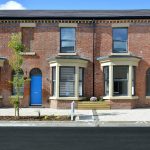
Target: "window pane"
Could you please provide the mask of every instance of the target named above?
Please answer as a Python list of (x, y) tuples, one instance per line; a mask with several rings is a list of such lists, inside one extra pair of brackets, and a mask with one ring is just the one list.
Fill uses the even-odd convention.
[(64, 82), (60, 81), (60, 96), (71, 97), (75, 96), (74, 95), (74, 82), (66, 82), (68, 81)]
[(127, 47), (128, 35), (128, 29), (126, 28), (113, 28), (113, 52), (122, 53), (122, 52), (126, 52), (127, 51)]
[(83, 79), (83, 68), (79, 68), (79, 81), (82, 81)]
[(79, 82), (79, 96), (83, 96), (83, 82)]
[(128, 93), (128, 73), (129, 67), (127, 66), (114, 66), (113, 68), (113, 72), (114, 88), (114, 95), (127, 95)]
[(74, 81), (75, 75), (75, 71), (74, 67), (60, 67), (60, 80), (63, 81), (61, 80), (66, 81)]
[[(19, 90), (21, 91), (19, 91), (21, 96), (22, 95), (24, 94), (24, 84), (21, 84), (23, 85), (19, 87)], [(12, 95), (16, 95), (17, 94), (17, 90), (15, 85), (13, 83)], [(20, 71), (19, 75), (19, 79), (22, 79), (23, 77), (23, 71)], [(13, 81), (16, 80), (16, 75), (14, 71), (13, 74)]]
[(22, 30), (22, 42), (25, 46), (26, 48), (23, 50), (26, 52), (32, 51), (33, 47), (34, 35), (34, 29), (32, 28), (28, 28), (24, 27), (26, 28), (23, 27)]
[(146, 80), (147, 88), (147, 96), (150, 96), (150, 76), (147, 76), (147, 82)]
[(74, 47), (75, 43), (74, 41), (62, 41), (61, 44), (61, 52), (69, 52), (67, 53), (74, 51)]
[(74, 52), (75, 48), (75, 28), (61, 28), (61, 52), (65, 53)]
[(53, 96), (56, 96), (56, 67), (52, 67), (52, 92)]
[(135, 80), (136, 76), (135, 71), (136, 71), (136, 67), (132, 67), (132, 96), (136, 95), (135, 94)]
[(114, 47), (113, 46), (114, 52), (118, 53), (121, 52), (126, 52), (127, 50), (127, 42), (121, 41), (114, 41), (113, 45)]
[(128, 29), (126, 28), (113, 28), (113, 40), (123, 41), (127, 41), (128, 37), (127, 32), (128, 34)]
[(114, 81), (114, 95), (127, 95), (127, 81)]
[(113, 72), (114, 76), (114, 79), (127, 79), (128, 77), (128, 71), (129, 67), (125, 66), (114, 66), (113, 69), (114, 74)]
[(148, 69), (146, 73), (146, 95), (149, 96), (150, 96), (150, 69)]
[(61, 28), (61, 40), (74, 40), (75, 38), (75, 28)]
[(75, 76), (75, 68), (73, 67), (60, 67), (60, 96), (74, 96), (74, 88), (75, 84), (74, 86)]
[(83, 96), (83, 82), (84, 78), (83, 80), (84, 74), (84, 69), (83, 68), (79, 68), (79, 96)]
[(105, 91), (105, 95), (109, 95), (109, 67), (107, 66), (105, 67), (104, 68), (104, 85)]

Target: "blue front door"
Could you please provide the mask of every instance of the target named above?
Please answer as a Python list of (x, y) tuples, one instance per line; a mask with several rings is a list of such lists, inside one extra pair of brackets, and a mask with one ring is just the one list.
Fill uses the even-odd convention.
[(31, 85), (30, 90), (30, 105), (41, 105), (42, 103), (42, 75), (40, 74), (35, 74), (37, 75), (34, 74), (32, 75), (31, 76), (31, 82), (30, 87)]

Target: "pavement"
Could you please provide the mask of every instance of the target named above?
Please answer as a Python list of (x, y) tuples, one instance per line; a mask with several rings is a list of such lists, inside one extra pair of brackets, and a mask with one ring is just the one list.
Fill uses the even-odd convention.
[[(21, 126), (19, 125), (26, 126), (37, 126), (41, 127), (46, 126), (70, 126), (68, 127), (77, 126), (85, 127), (90, 126), (90, 127), (99, 126), (150, 126), (150, 109), (142, 108), (144, 109), (130, 109), (132, 110), (127, 109), (99, 110), (75, 110), (74, 114), (76, 117), (75, 116), (75, 121), (29, 121), (0, 121), (0, 126)], [(42, 116), (47, 115), (54, 115), (58, 116), (65, 115), (71, 115), (71, 110), (67, 109), (62, 109), (42, 108), (20, 108), (20, 116), (38, 116), (40, 112), (41, 117)], [(0, 116), (14, 116), (14, 108), (0, 108)]]

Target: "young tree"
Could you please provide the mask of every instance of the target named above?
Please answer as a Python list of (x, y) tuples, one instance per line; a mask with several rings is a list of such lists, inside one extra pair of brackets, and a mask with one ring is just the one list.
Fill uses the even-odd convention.
[(9, 60), (9, 63), (12, 68), (13, 72), (14, 70), (15, 76), (13, 77), (13, 81), (10, 81), (15, 88), (16, 90), (16, 95), (14, 97), (10, 97), (10, 100), (13, 105), (15, 109), (15, 116), (16, 118), (16, 113), (18, 118), (19, 118), (19, 107), (20, 103), (19, 100), (20, 92), (20, 88), (23, 86), (24, 82), (24, 77), (20, 75), (21, 69), (22, 71), (21, 67), (23, 63), (23, 58), (21, 54), (25, 48), (26, 47), (22, 44), (21, 37), (21, 33), (13, 33), (11, 36), (11, 38), (8, 44), (8, 47), (12, 49), (12, 54)]

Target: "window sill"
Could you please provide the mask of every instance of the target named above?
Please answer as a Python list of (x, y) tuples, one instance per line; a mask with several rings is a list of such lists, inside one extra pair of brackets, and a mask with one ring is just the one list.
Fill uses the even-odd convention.
[[(16, 97), (16, 95), (12, 95), (9, 97), (14, 98)], [(23, 96), (19, 96), (19, 98), (23, 99)]]
[(123, 53), (111, 53), (111, 55), (124, 55), (122, 56), (127, 55), (131, 55), (131, 53), (129, 52), (125, 52)]
[(146, 96), (146, 99), (150, 99), (150, 96)]
[(111, 96), (113, 97), (108, 96), (104, 96), (103, 99), (108, 99), (117, 100), (121, 100), (132, 99), (130, 100), (134, 99), (138, 99), (138, 96)]
[(85, 97), (52, 97), (54, 96), (48, 98), (51, 100), (75, 100), (76, 101), (85, 99)]
[(20, 54), (24, 56), (33, 56), (37, 54), (34, 52), (21, 52)]
[(72, 56), (73, 55), (74, 56), (78, 54), (76, 53), (58, 53), (59, 56), (66, 56), (67, 55)]

